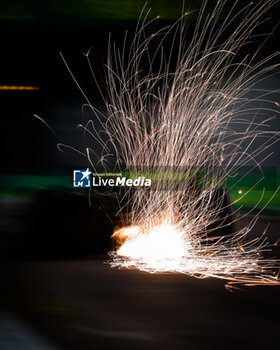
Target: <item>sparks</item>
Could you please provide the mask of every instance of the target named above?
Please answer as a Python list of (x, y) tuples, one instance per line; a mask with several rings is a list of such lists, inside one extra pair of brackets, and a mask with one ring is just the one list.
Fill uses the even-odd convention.
[[(244, 227), (229, 235), (211, 236), (216, 232), (212, 228), (227, 205), (216, 193), (217, 188), (224, 188), (227, 177), (234, 178), (241, 167), (254, 163), (251, 169), (262, 169), (260, 157), (267, 148), (278, 140), (278, 133), (263, 128), (264, 122), (257, 123), (248, 119), (248, 115), (263, 114), (263, 120), (267, 123), (266, 108), (262, 108), (262, 102), (270, 103), (271, 109), (279, 104), (268, 98), (270, 92), (264, 91), (256, 97), (250, 100), (248, 93), (257, 90), (256, 85), (268, 71), (272, 73), (280, 64), (266, 65), (276, 54), (255, 63), (246, 56), (242, 57), (241, 48), (253, 38), (252, 33), (257, 27), (263, 14), (273, 5), (274, 1), (268, 0), (249, 5), (236, 15), (234, 5), (223, 23), (218, 22), (219, 15), (224, 8), (225, 1), (218, 1), (211, 14), (206, 14), (206, 0), (199, 13), (196, 26), (192, 36), (186, 35), (188, 16), (182, 16), (180, 23), (147, 36), (144, 32), (149, 23), (140, 21), (132, 44), (129, 48), (125, 42), (121, 51), (109, 42), (106, 81), (108, 88), (108, 99), (104, 99), (107, 107), (107, 117), (92, 108), (109, 141), (101, 139), (93, 121), (85, 126), (85, 131), (99, 140), (103, 148), (102, 153), (109, 152), (109, 143), (114, 147), (117, 169), (122, 161), (127, 170), (142, 175), (147, 170), (161, 175), (160, 180), (153, 183), (152, 189), (139, 189), (132, 195), (128, 194), (131, 209), (125, 219), (129, 227), (118, 228), (112, 237), (117, 243), (117, 247), (111, 254), (111, 265), (115, 267), (135, 268), (152, 273), (177, 272), (201, 278), (214, 277), (225, 279), (231, 284), (238, 283), (249, 285), (264, 284), (278, 284), (278, 280), (273, 273), (279, 266), (278, 260), (261, 258), (262, 252), (268, 249), (268, 244), (262, 236), (252, 239), (248, 236), (257, 220), (258, 214)], [(165, 52), (164, 40), (174, 33), (174, 42), (178, 41), (178, 52)], [(223, 219), (218, 222), (219, 230), (225, 230), (228, 225), (241, 219), (242, 215), (234, 211), (230, 223)], [(238, 189), (239, 202), (253, 188), (245, 190)], [(170, 171), (183, 180), (174, 185), (170, 176)], [(153, 46), (154, 37), (163, 37), (156, 51)], [(257, 137), (266, 137), (260, 146), (255, 144)], [(170, 58), (173, 54), (177, 58), (174, 69)], [(192, 37), (188, 45), (184, 45), (184, 36)], [(88, 151), (85, 155), (94, 168), (93, 162)], [(251, 102), (260, 103), (258, 108), (249, 106)], [(236, 131), (236, 123), (244, 127)], [(158, 54), (160, 64), (154, 64)]]

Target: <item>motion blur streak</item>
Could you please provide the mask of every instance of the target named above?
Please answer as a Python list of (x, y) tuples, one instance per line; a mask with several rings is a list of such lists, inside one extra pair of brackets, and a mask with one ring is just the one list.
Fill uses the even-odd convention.
[(41, 89), (39, 87), (31, 86), (21, 86), (5, 85), (0, 85), (0, 90), (24, 90), (28, 91), (37, 90)]

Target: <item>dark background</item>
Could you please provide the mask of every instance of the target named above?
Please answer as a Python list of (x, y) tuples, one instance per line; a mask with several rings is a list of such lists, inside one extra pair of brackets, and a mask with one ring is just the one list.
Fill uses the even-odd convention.
[[(111, 31), (113, 41), (121, 44), (126, 28), (132, 34), (140, 12), (146, 1), (112, 0), (53, 1), (2, 0), (0, 4), (0, 86), (39, 86), (37, 91), (0, 90), (1, 146), (0, 198), (0, 349), (8, 350), (103, 349), (247, 349), (256, 348), (269, 349), (279, 347), (279, 287), (242, 288), (231, 293), (224, 288), (225, 281), (214, 279), (201, 280), (177, 274), (152, 275), (135, 271), (111, 269), (106, 262), (114, 223), (104, 213), (104, 208), (112, 217), (114, 212), (113, 203), (95, 200), (89, 208), (87, 192), (72, 193), (72, 170), (89, 164), (72, 152), (60, 153), (56, 146), (58, 141), (80, 148), (83, 142), (75, 126), (89, 117), (82, 113), (83, 98), (58, 53), (62, 52), (77, 79), (93, 104), (103, 109), (98, 91), (91, 76), (84, 54), (92, 46), (91, 62), (102, 87), (104, 63), (106, 59), (108, 35)], [(181, 14), (182, 2), (178, 0), (151, 0), (147, 6), (153, 8), (149, 17), (161, 16), (150, 29), (154, 30), (173, 23)], [(269, 237), (274, 243), (279, 237), (279, 217), (280, 199), (278, 196), (255, 227), (253, 234), (259, 235), (270, 222)], [(268, 168), (266, 184), (272, 194), (280, 183), (280, 158), (277, 143), (273, 149), (275, 153), (264, 165)], [(261, 26), (260, 33), (270, 33), (279, 20), (280, 8), (278, 3), (265, 16), (268, 20)], [(279, 50), (280, 31), (278, 26), (259, 55), (259, 59)], [(194, 10), (190, 17), (190, 28), (193, 27), (202, 1), (185, 1), (186, 10)], [(269, 89), (279, 89), (279, 72), (274, 77), (268, 79), (259, 87)], [(260, 187), (245, 204), (250, 209), (259, 197)], [(256, 40), (240, 53), (252, 52), (263, 41)], [(57, 133), (59, 141), (50, 131), (34, 114), (43, 118)], [(273, 130), (280, 130), (279, 118), (272, 123)], [(255, 181), (254, 177), (244, 184), (244, 189)], [(273, 254), (280, 257), (279, 248), (274, 247)], [(229, 9), (235, 1), (229, 0), (225, 9)], [(237, 9), (250, 2), (239, 1)], [(211, 0), (208, 4), (209, 11), (216, 2)], [(238, 196), (237, 188), (230, 196)], [(272, 97), (279, 100), (279, 94), (275, 93)], [(249, 223), (244, 219), (240, 227)]]
[[(1, 141), (2, 159), (1, 173), (16, 174), (39, 174), (53, 172), (65, 172), (68, 163), (68, 170), (78, 163), (88, 165), (74, 154), (60, 154), (56, 148), (57, 140), (45, 126), (32, 116), (36, 114), (43, 118), (57, 133), (61, 142), (80, 148), (82, 143), (79, 133), (75, 129), (76, 125), (89, 117), (82, 114), (81, 107), (85, 101), (68, 72), (59, 54), (62, 52), (78, 81), (94, 106), (102, 107), (100, 97), (83, 54), (91, 48), (91, 61), (99, 83), (103, 86), (108, 37), (112, 32), (112, 40), (121, 45), (126, 29), (132, 35), (141, 9), (146, 1), (105, 1), (89, 0), (87, 1), (2, 1), (0, 7), (1, 53), (0, 60), (0, 85), (23, 85), (40, 87), (38, 91), (0, 91), (1, 111)], [(152, 1), (146, 6), (153, 8), (149, 17), (161, 16), (151, 27), (151, 31), (171, 24), (180, 16), (182, 9), (181, 0), (173, 1)], [(260, 33), (270, 33), (278, 21), (279, 3), (263, 17), (270, 19), (261, 26)], [(279, 49), (279, 27), (277, 27), (258, 57), (261, 58)], [(185, 8), (193, 11), (190, 17), (190, 34), (202, 1), (186, 1)], [(263, 83), (262, 88), (277, 90), (279, 75)], [(245, 48), (244, 54), (252, 52), (264, 39), (260, 38)], [(273, 156), (268, 164), (278, 165), (279, 157)], [(274, 129), (279, 130), (279, 119), (272, 125)], [(208, 8), (212, 9), (216, 1), (209, 1)], [(244, 1), (237, 6), (237, 10), (249, 2)], [(228, 1), (225, 10), (232, 6), (233, 1)]]

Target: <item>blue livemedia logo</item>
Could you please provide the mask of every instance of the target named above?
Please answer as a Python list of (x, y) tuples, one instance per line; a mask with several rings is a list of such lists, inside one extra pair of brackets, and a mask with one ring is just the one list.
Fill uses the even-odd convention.
[(82, 187), (87, 188), (91, 186), (91, 171), (88, 169), (84, 170), (74, 170), (73, 173), (73, 187), (77, 187), (81, 188)]

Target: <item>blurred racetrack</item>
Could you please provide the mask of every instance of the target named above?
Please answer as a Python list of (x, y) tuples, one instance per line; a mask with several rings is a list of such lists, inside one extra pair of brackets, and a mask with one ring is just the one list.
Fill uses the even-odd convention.
[[(30, 253), (37, 247), (18, 246), (18, 238), (5, 247), (14, 248), (6, 257), (2, 253), (0, 299), (1, 310), (0, 319), (0, 349), (52, 350), (61, 349), (172, 349), (201, 349), (272, 348), (278, 338), (280, 323), (280, 308), (279, 287), (244, 287), (240, 290), (228, 291), (225, 287), (225, 281), (214, 279), (201, 280), (178, 274), (150, 274), (133, 270), (112, 269), (108, 264), (108, 254), (89, 255), (87, 250), (80, 250), (80, 256), (71, 256), (72, 251), (69, 247), (74, 241), (64, 242), (68, 232), (63, 232), (62, 239), (51, 234), (47, 252), (41, 245), (36, 245), (41, 254), (41, 259)], [(253, 235), (260, 233), (270, 221), (268, 240), (275, 241), (278, 236), (279, 221), (277, 217), (262, 217), (254, 229)], [(52, 258), (51, 244), (60, 248), (60, 257)], [(275, 246), (269, 255), (280, 257), (279, 247)], [(38, 235), (40, 235), (40, 226), (38, 225)], [(240, 225), (247, 225), (244, 220)]]
[[(181, 275), (154, 275), (132, 271), (112, 270), (103, 258), (92, 257), (82, 260), (78, 260), (13, 263), (1, 265), (1, 301), (5, 311), (1, 316), (2, 325), (0, 330), (1, 338), (0, 345), (2, 349), (22, 349), (29, 348), (21, 341), (22, 347), (14, 347), (12, 342), (5, 342), (5, 314), (11, 314), (33, 330), (26, 343), (31, 342), (35, 335), (39, 334), (46, 344), (55, 344), (50, 349), (107, 349), (111, 348), (120, 349), (201, 349), (272, 348), (278, 338), (280, 322), (279, 317), (280, 306), (279, 287), (257, 287), (231, 293), (225, 289), (223, 281), (213, 279), (199, 280)], [(8, 331), (14, 334), (13, 343), (17, 338), (17, 327)]]

